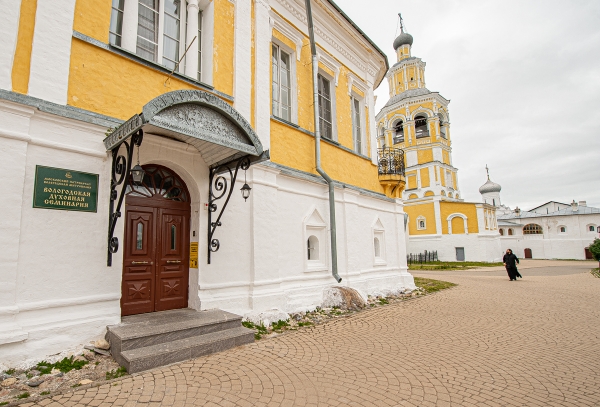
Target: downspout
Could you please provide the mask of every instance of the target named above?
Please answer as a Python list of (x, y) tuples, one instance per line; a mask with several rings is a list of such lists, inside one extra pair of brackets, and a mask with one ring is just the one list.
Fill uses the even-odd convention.
[(312, 59), (313, 95), (315, 133), (315, 162), (317, 172), (324, 178), (328, 185), (329, 193), (329, 203), (330, 225), (331, 230), (330, 234), (331, 244), (332, 270), (332, 275), (339, 284), (342, 280), (338, 273), (337, 256), (336, 224), (335, 213), (335, 203), (333, 179), (321, 168), (321, 159), (320, 146), (321, 138), (319, 126), (319, 111), (318, 88), (318, 80), (317, 76), (318, 70), (318, 60), (314, 38), (313, 21), (311, 7), (311, 0), (305, 0), (307, 12), (307, 17)]

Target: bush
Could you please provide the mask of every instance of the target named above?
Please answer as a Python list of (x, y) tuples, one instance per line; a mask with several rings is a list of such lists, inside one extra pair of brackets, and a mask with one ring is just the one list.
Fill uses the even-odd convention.
[(594, 258), (595, 260), (600, 262), (600, 239), (595, 239), (593, 243), (589, 246), (589, 250)]

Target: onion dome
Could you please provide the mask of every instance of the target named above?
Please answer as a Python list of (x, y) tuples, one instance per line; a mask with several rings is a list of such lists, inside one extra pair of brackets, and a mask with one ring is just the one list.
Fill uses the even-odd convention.
[(501, 186), (498, 184), (493, 182), (488, 178), (487, 182), (479, 188), (480, 195), (481, 194), (490, 193), (494, 192), (498, 192), (498, 194), (501, 190)]
[(413, 36), (407, 33), (401, 32), (399, 36), (394, 40), (393, 46), (396, 51), (399, 48), (403, 45), (408, 45), (412, 46), (413, 42)]

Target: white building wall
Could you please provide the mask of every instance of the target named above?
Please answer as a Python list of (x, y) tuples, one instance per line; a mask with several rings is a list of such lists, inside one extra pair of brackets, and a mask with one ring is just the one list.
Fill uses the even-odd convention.
[[(534, 223), (542, 226), (544, 233), (540, 235), (523, 235), (520, 227), (513, 228), (515, 235), (507, 236), (508, 227), (502, 227), (505, 232), (501, 239), (503, 250), (511, 248), (518, 257), (523, 258), (526, 247), (531, 249), (533, 259), (576, 259), (581, 260), (585, 259), (585, 250), (595, 239), (600, 237), (597, 231), (589, 231), (588, 227), (593, 224), (596, 230), (600, 222), (600, 214), (589, 214), (585, 215), (545, 216), (530, 218), (516, 218), (509, 221), (523, 225)], [(567, 228), (565, 233), (558, 232), (561, 225)]]
[[(107, 128), (48, 114), (15, 103), (1, 102), (0, 107), (0, 164), (8, 184), (3, 214), (0, 237), (3, 248), (0, 258), (0, 359), (4, 365), (43, 359), (48, 355), (76, 348), (103, 335), (106, 326), (120, 321), (122, 258), (124, 250), (124, 216), (118, 221), (115, 233), (121, 244), (110, 268), (106, 264), (111, 160), (101, 144)], [(221, 241), (221, 249), (212, 254), (212, 264), (207, 265), (207, 200), (209, 172), (199, 153), (191, 146), (146, 133), (140, 149), (140, 164), (161, 164), (173, 170), (186, 182), (191, 198), (191, 241), (199, 241), (199, 269), (190, 269), (189, 306), (196, 309), (219, 308), (241, 314), (275, 308), (289, 312), (321, 305), (323, 289), (338, 284), (331, 275), (327, 186), (319, 180), (268, 164), (253, 165), (246, 176), (253, 192), (246, 203), (238, 192), (243, 182), (243, 172), (239, 175), (232, 197), (214, 237)], [(403, 207), (402, 203), (349, 188), (336, 188), (338, 263), (343, 286), (354, 287), (366, 295), (402, 288), (414, 288), (413, 277), (407, 272)], [(35, 168), (37, 164), (99, 174), (98, 208), (96, 213), (32, 208)], [(317, 210), (324, 222), (321, 253), (326, 260), (323, 268), (310, 270), (306, 258), (306, 218)], [(377, 221), (384, 228), (383, 261), (374, 259), (373, 226)]]
[(407, 252), (415, 254), (422, 253), (426, 250), (431, 251), (437, 250), (439, 261), (457, 261), (456, 252), (456, 247), (464, 247), (465, 261), (496, 262), (500, 261), (502, 257), (502, 252), (500, 240), (497, 235), (459, 234), (453, 234), (451, 235), (432, 235), (410, 236), (407, 246)]

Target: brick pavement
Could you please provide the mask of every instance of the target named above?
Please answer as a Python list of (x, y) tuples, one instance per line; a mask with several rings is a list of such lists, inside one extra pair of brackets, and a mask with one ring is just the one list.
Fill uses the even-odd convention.
[(424, 298), (370, 310), (315, 327), (279, 336), (217, 354), (135, 375), (116, 382), (52, 397), (25, 406), (207, 406), (512, 406), (600, 406), (600, 360), (598, 342), (600, 335), (599, 280), (589, 274), (590, 263), (574, 262), (562, 271), (538, 269), (529, 274), (524, 266), (524, 280), (510, 282), (502, 270), (416, 273), (458, 283), (457, 287)]

